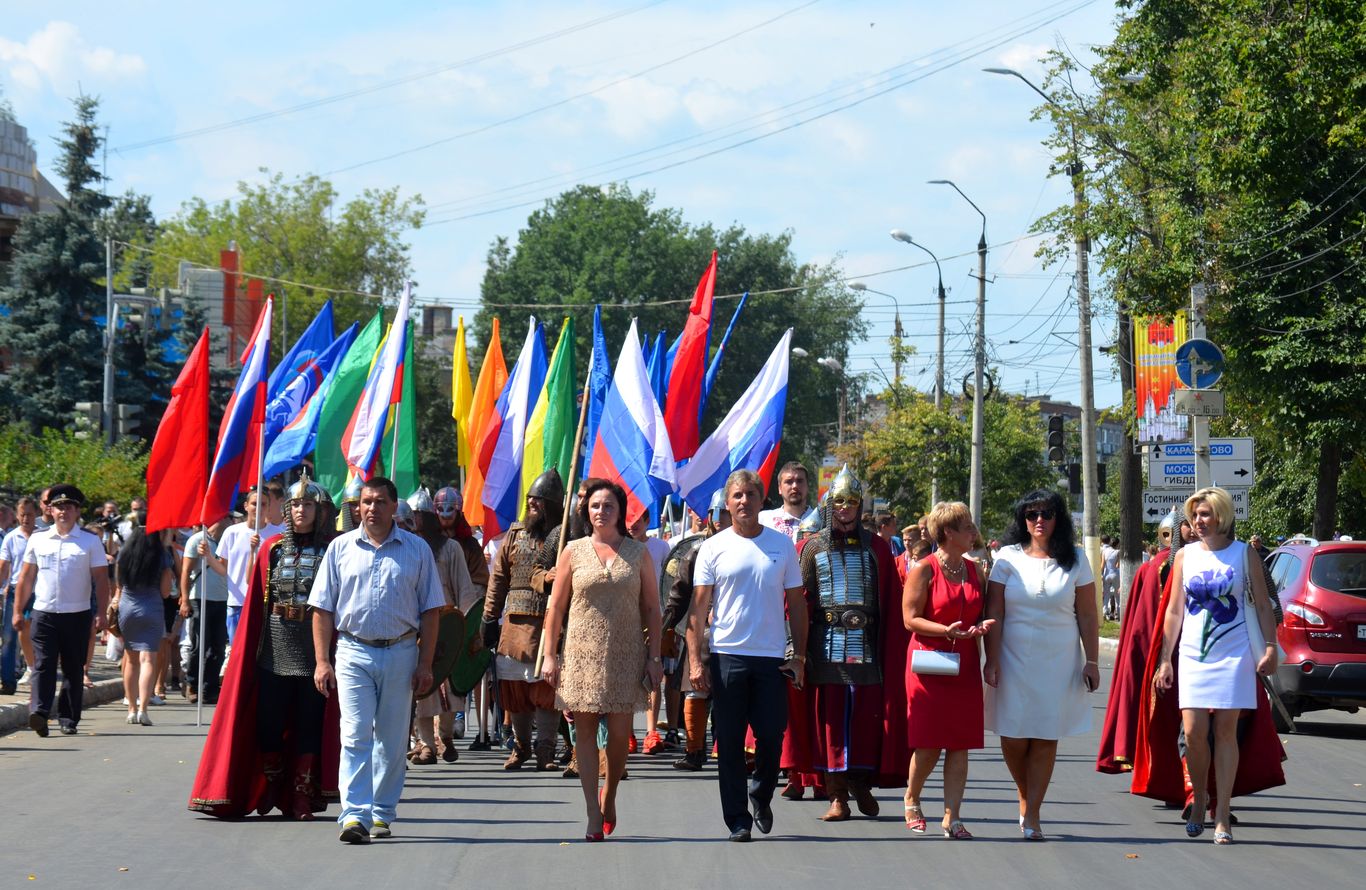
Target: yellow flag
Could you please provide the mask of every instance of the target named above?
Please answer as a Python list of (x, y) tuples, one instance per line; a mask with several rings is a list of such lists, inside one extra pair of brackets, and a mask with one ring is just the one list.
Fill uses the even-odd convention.
[(458, 464), (468, 472), (473, 449), (471, 441), (473, 434), (469, 427), (469, 417), (473, 393), (473, 389), (467, 356), (465, 330), (463, 324), (463, 316), (459, 316), (454, 345), (452, 376), (452, 415), (456, 422), (457, 428)]

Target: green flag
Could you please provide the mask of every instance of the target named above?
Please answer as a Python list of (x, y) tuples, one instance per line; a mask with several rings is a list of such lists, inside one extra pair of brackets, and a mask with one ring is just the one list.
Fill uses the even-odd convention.
[(342, 439), (363, 390), (383, 333), (383, 313), (381, 309), (362, 329), (339, 365), (336, 377), (321, 408), (315, 448), (314, 463), (318, 483), (331, 493), (339, 505), (347, 477), (347, 468), (342, 449)]
[(574, 317), (567, 315), (560, 337), (567, 347), (558, 351), (548, 374), (544, 389), (548, 401), (545, 419), (543, 453), (546, 470), (554, 465), (567, 487), (572, 488), (574, 483), (570, 476), (570, 465), (579, 411), (575, 397), (577, 382), (574, 351), (575, 335)]
[[(387, 428), (380, 450), (380, 461), (383, 474), (393, 481), (401, 499), (405, 499), (415, 491), (419, 484), (418, 433), (416, 422), (415, 370), (413, 351), (413, 327), (409, 321), (406, 341), (400, 401)], [(399, 439), (396, 467), (392, 466), (393, 458), (393, 440), (396, 425)]]

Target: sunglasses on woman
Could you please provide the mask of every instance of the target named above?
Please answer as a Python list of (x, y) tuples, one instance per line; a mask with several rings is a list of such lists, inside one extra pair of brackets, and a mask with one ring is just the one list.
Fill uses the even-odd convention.
[(1030, 522), (1042, 519), (1046, 521), (1054, 519), (1054, 511), (1051, 509), (1037, 509), (1033, 510), (1028, 510), (1024, 512), (1024, 518)]

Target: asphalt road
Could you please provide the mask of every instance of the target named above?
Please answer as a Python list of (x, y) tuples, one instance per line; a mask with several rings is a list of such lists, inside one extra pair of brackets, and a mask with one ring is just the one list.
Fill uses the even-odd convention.
[[(1287, 786), (1234, 802), (1241, 820), (1232, 848), (1185, 839), (1178, 814), (1126, 794), (1127, 780), (1094, 772), (1095, 734), (1063, 741), (1043, 820), (1050, 843), (1026, 844), (1017, 831), (1013, 788), (995, 746), (973, 755), (964, 818), (978, 838), (970, 843), (908, 833), (901, 822), (901, 791), (882, 790), (883, 818), (828, 825), (817, 820), (825, 803), (775, 800), (775, 833), (746, 846), (726, 843), (712, 765), (699, 775), (675, 772), (665, 757), (632, 756), (619, 800), (620, 828), (604, 845), (583, 844), (583, 805), (578, 783), (554, 773), (502, 772), (502, 753), (463, 753), (458, 764), (411, 768), (393, 839), (354, 848), (337, 843), (335, 822), (288, 823), (272, 818), (223, 823), (185, 809), (205, 730), (194, 725), (194, 709), (177, 699), (153, 712), (155, 727), (126, 726), (118, 703), (90, 710), (78, 736), (40, 739), (26, 730), (0, 739), (0, 791), (7, 814), (7, 838), (0, 850), (0, 887), (287, 887), (291, 888), (487, 886), (640, 887), (652, 885), (770, 887), (946, 886), (1107, 887), (1225, 886), (1321, 888), (1359, 886), (1366, 833), (1366, 715), (1327, 714), (1302, 721), (1302, 733), (1287, 737)], [(926, 791), (931, 829), (938, 820), (938, 776)], [(1095, 696), (1094, 725), (1100, 727), (1104, 692)]]

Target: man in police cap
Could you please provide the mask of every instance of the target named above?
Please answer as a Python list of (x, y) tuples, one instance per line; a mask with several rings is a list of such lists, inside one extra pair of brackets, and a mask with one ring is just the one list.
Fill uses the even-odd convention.
[[(79, 517), (86, 498), (76, 486), (69, 484), (52, 485), (46, 496), (54, 521), (50, 528), (32, 533), (24, 554), (16, 586), (14, 625), (18, 630), (25, 626), (24, 611), (32, 599), (32, 641), (35, 659), (31, 690), (29, 726), (41, 737), (48, 736), (48, 722), (56, 692), (56, 678), (59, 661), (64, 680), (56, 704), (62, 734), (75, 735), (81, 715), (84, 670), (92, 629), (97, 633), (105, 627), (105, 613), (109, 599), (108, 558), (99, 537), (79, 527)], [(95, 591), (92, 613), (91, 582)]]
[(537, 728), (535, 753), (537, 770), (554, 769), (556, 730), (561, 716), (555, 705), (555, 691), (537, 672), (536, 659), (556, 562), (565, 491), (559, 473), (552, 468), (536, 478), (526, 492), (526, 523), (513, 523), (494, 559), (483, 616), (484, 643), (496, 651), (495, 671), (499, 681), (499, 696), (503, 709), (511, 715), (515, 746), (503, 767), (510, 770), (519, 769), (532, 755), (532, 720)]

